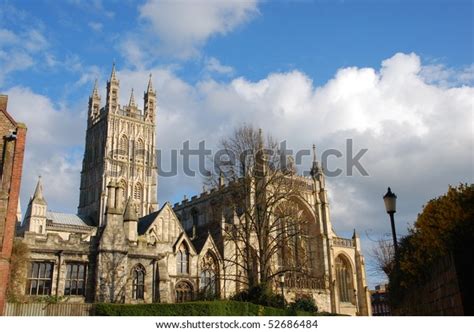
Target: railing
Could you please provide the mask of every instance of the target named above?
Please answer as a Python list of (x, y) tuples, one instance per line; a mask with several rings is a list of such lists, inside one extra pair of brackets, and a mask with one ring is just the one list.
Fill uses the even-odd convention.
[(336, 237), (332, 239), (334, 247), (335, 246), (336, 246), (352, 248), (354, 247), (352, 239), (348, 239)]
[(44, 303), (7, 303), (5, 307), (5, 316), (89, 316), (93, 315), (94, 305), (89, 303), (60, 303), (56, 304)]

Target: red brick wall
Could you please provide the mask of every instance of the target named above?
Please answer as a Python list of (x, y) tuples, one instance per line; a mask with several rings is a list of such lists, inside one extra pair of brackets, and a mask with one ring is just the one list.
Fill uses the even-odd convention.
[[(2, 161), (0, 168), (1, 179), (0, 216), (0, 247), (0, 314), (3, 314), (5, 299), (7, 284), (8, 286), (10, 260), (16, 223), (16, 216), (20, 187), (26, 136), (26, 127), (21, 124), (17, 124), (9, 115), (6, 111), (7, 104), (7, 100), (6, 96), (0, 96), (0, 132), (1, 138), (0, 150)], [(9, 135), (12, 128), (16, 133), (16, 139), (6, 140), (5, 137)]]

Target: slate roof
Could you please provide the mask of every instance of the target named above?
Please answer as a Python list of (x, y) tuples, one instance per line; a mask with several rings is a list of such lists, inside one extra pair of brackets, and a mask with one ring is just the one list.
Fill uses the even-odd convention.
[(63, 213), (57, 212), (47, 211), (46, 213), (46, 217), (48, 221), (50, 221), (54, 224), (59, 224), (73, 226), (87, 227), (91, 227), (87, 222), (85, 218), (79, 216), (74, 214)]
[(138, 219), (138, 234), (141, 235), (145, 234), (145, 233), (159, 214), (162, 211), (166, 204), (159, 209), (159, 210)]

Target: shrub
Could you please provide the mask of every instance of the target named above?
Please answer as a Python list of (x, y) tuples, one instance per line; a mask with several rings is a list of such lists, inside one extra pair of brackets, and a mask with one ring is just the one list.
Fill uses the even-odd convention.
[(280, 308), (285, 309), (286, 305), (284, 298), (279, 294), (274, 294), (269, 288), (264, 285), (258, 285), (253, 287), (248, 290), (245, 290), (234, 295), (231, 299), (235, 301), (243, 301), (252, 303), (276, 308)]
[(100, 303), (96, 304), (95, 311), (96, 315), (101, 316), (280, 316), (295, 315), (296, 313), (287, 310), (263, 306), (247, 302), (227, 301), (209, 301), (205, 302), (193, 302), (170, 304), (116, 304)]
[(310, 298), (302, 298), (298, 299), (294, 302), (290, 304), (290, 310), (295, 311), (293, 312), (302, 311), (316, 313), (318, 310), (318, 308), (314, 301), (314, 299)]

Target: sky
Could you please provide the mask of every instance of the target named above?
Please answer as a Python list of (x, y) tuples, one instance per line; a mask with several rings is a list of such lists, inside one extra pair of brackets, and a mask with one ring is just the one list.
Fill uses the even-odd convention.
[[(157, 145), (164, 155), (163, 169), (170, 163), (165, 156), (188, 140), (193, 148), (202, 140), (210, 147), (243, 123), (249, 123), (282, 140), (295, 150), (317, 146), (318, 153), (330, 149), (339, 149), (345, 158), (331, 158), (330, 168), (342, 167), (344, 173), (327, 179), (333, 227), (340, 236), (351, 237), (354, 227), (361, 235), (370, 287), (382, 281), (384, 276), (374, 273), (374, 263), (370, 253), (376, 239), (389, 238), (390, 224), (381, 199), (389, 185), (398, 196), (396, 222), (399, 235), (406, 234), (427, 201), (446, 192), (449, 185), (474, 182), (473, 109), (474, 94), (473, 21), (473, 1), (354, 1), (305, 0), (295, 1), (244, 1), (76, 0), (0, 1), (0, 93), (9, 95), (8, 111), (18, 120), (27, 124), (28, 132), (21, 192), (23, 213), (40, 174), (43, 178), (45, 195), (51, 210), (75, 213), (78, 203), (80, 171), (84, 147), (88, 97), (97, 78), (101, 96), (105, 100), (105, 85), (114, 61), (120, 81), (120, 102), (126, 105), (132, 87), (140, 97), (151, 73), (158, 96)], [(179, 175), (159, 179), (158, 201), (174, 203), (202, 191), (202, 178)], [(352, 139), (354, 155), (361, 149), (368, 149), (360, 160), (368, 176), (355, 170), (351, 176), (345, 167), (347, 139)], [(309, 158), (298, 168), (301, 172), (309, 168)]]

